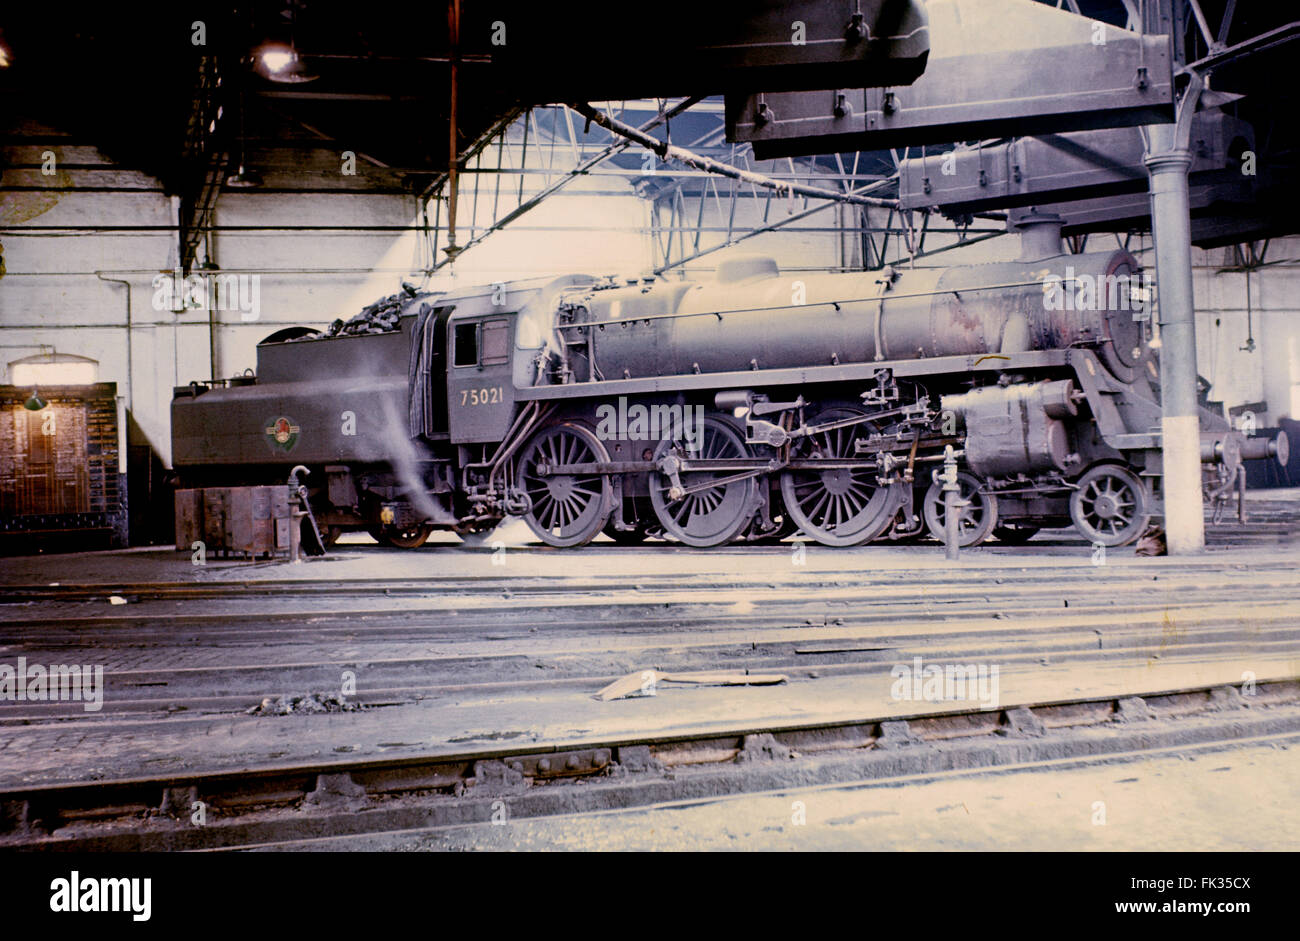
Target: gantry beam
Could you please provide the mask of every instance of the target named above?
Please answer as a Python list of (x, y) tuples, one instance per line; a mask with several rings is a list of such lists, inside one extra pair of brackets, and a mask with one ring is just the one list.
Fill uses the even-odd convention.
[(932, 0), (927, 5), (933, 49), (924, 74), (909, 87), (864, 88), (860, 85), (824, 86), (822, 91), (785, 92), (772, 88), (727, 95), (728, 140), (752, 143), (759, 159), (802, 154), (881, 149), (898, 146), (1135, 125), (1174, 120), (1172, 62), (1168, 37), (1144, 35), (1028, 0)]

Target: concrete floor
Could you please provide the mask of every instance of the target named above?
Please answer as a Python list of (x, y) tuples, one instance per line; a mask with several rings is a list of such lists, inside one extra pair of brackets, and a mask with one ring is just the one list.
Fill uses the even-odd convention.
[[(1212, 532), (1211, 548), (1195, 559), (1138, 558), (1131, 548), (1111, 551), (1097, 567), (1090, 546), (1066, 533), (1043, 533), (1023, 549), (987, 544), (949, 565), (938, 545), (808, 548), (800, 557), (792, 545), (695, 550), (666, 545), (555, 550), (532, 545), (523, 524), (510, 524), (476, 548), (444, 536), (416, 552), (381, 548), (351, 536), (326, 559), (299, 564), (219, 561), (193, 566), (187, 553), (157, 548), (0, 560), (0, 587), (103, 584), (84, 599), (0, 604), (0, 659), (93, 656), (124, 682), (166, 679), (158, 696), (179, 696), (185, 675), (204, 675), (235, 704), (172, 708), (161, 698), (150, 715), (106, 712), (31, 724), (0, 701), (0, 785), (11, 786), (319, 760), (457, 752), (476, 745), (609, 741), (644, 735), (790, 726), (915, 715), (946, 709), (948, 704), (893, 700), (889, 665), (903, 653), (859, 654), (864, 670), (789, 669), (790, 683), (768, 687), (663, 688), (657, 697), (596, 703), (592, 692), (632, 668), (709, 669), (689, 651), (732, 667), (769, 649), (891, 637), (890, 647), (845, 649), (919, 651), (939, 635), (977, 659), (990, 640), (1036, 631), (1054, 644), (1079, 634), (1096, 641), (1096, 658), (1045, 657), (1003, 662), (998, 705), (1147, 692), (1300, 677), (1300, 632), (1294, 631), (1300, 490), (1252, 493), (1253, 523)], [(1200, 759), (1142, 772), (1121, 788), (1106, 768), (1000, 775), (888, 789), (809, 791), (807, 825), (786, 824), (794, 796), (731, 799), (710, 805), (581, 818), (591, 823), (539, 821), (465, 833), (465, 847), (659, 848), (644, 832), (677, 847), (902, 848), (1211, 848), (1223, 833), (1251, 833), (1250, 848), (1294, 848), (1296, 750), (1245, 750), (1205, 772)], [(242, 710), (267, 695), (305, 692), (351, 668), (364, 691), (369, 669), (410, 659), (434, 689), (377, 710), (322, 715), (248, 716)], [(292, 581), (318, 584), (433, 576), (464, 583), (414, 596), (232, 595), (217, 603), (132, 598), (110, 605), (113, 586), (128, 582)], [(292, 617), (299, 636), (251, 635), (231, 623), (223, 635), (185, 619), (257, 618), (259, 610)], [(564, 616), (576, 623), (548, 627), (543, 612), (566, 599), (553, 586), (575, 578), (602, 582)], [(1104, 790), (1120, 801), (1106, 826), (1080, 828), (1076, 815)], [(490, 661), (503, 671), (498, 685), (437, 672)], [(672, 607), (715, 606), (717, 617), (675, 623)], [(638, 579), (659, 580), (626, 608), (611, 607), (603, 593), (639, 594)], [(763, 615), (770, 608), (791, 619), (749, 626), (733, 618)], [(315, 624), (346, 622), (327, 642)], [(1139, 807), (1168, 809), (1141, 819)], [(1276, 826), (1251, 825), (1252, 812)]]
[[(933, 548), (921, 547), (809, 552), (805, 566), (793, 566), (786, 549), (705, 551), (597, 547), (583, 552), (517, 551), (508, 566), (493, 566), (488, 553), (430, 549), (410, 552), (358, 545), (327, 562), (227, 568), (254, 583), (262, 573), (328, 583), (333, 576), (401, 578), (429, 573), (549, 581), (585, 575), (573, 569), (583, 559), (625, 592), (654, 572), (702, 580), (703, 591), (681, 594), (683, 615), (710, 604), (717, 613), (680, 623), (659, 588), (619, 609), (589, 590), (569, 623), (542, 618), (554, 596), (460, 588), (461, 595), (350, 599), (244, 595), (218, 601), (150, 600), (110, 606), (104, 598), (0, 605), (0, 657), (37, 663), (102, 662), (119, 689), (102, 713), (77, 712), (58, 721), (4, 720), (27, 703), (0, 703), (0, 784), (19, 785), (320, 760), (454, 752), (500, 744), (607, 742), (660, 733), (690, 734), (901, 717), (951, 709), (951, 703), (893, 699), (891, 663), (946, 655), (1001, 665), (997, 706), (1241, 683), (1248, 672), (1260, 682), (1300, 676), (1300, 635), (1288, 629), (1297, 594), (1295, 548), (1245, 549), (1189, 560), (1111, 555), (1106, 565), (1094, 568), (1088, 548), (970, 552), (956, 573)], [(763, 664), (770, 650), (790, 682), (765, 687), (665, 687), (656, 696), (598, 703), (591, 696), (610, 680), (636, 669), (714, 669)], [(213, 568), (191, 566), (175, 552), (152, 550), (91, 556), (10, 561), (10, 570), (45, 563), (50, 582), (92, 581), (128, 567), (130, 576), (213, 578)], [(343, 670), (353, 671), (362, 697), (407, 682), (431, 684), (428, 692), (387, 697), (396, 704), (360, 712), (282, 716), (246, 716), (264, 697), (337, 689)], [(847, 665), (834, 654), (803, 657), (797, 650), (820, 644), (863, 650)], [(1270, 581), (1270, 597), (1224, 600), (1250, 578)], [(256, 612), (301, 606), (287, 627), (258, 625)], [(726, 618), (763, 611), (785, 597), (780, 620), (752, 625)], [(1040, 600), (1016, 611), (1025, 572), (1035, 574)], [(400, 611), (399, 622), (348, 613), (351, 604)], [(144, 703), (133, 712), (114, 711), (121, 698)], [(753, 585), (733, 586), (737, 563)], [(958, 588), (969, 595), (966, 608), (951, 605)], [(1120, 591), (1113, 586), (1136, 572), (1143, 577)], [(820, 579), (804, 601), (799, 582)], [(1047, 644), (1074, 644), (1047, 658)], [(216, 706), (201, 699), (216, 692), (228, 698)], [(211, 626), (188, 623), (196, 608)], [(254, 620), (224, 624), (235, 611)], [(46, 619), (35, 633), (25, 625), (32, 618)], [(837, 591), (857, 600), (830, 604)], [(476, 605), (496, 605), (474, 621)], [(410, 661), (406, 674), (385, 665)], [(1018, 649), (1033, 657), (1001, 658)]]

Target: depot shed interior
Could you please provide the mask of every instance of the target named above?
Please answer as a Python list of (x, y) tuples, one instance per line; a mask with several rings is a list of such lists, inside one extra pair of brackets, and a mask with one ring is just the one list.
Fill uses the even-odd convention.
[[(1019, 246), (995, 214), (906, 213), (745, 184), (657, 154), (585, 120), (572, 105), (589, 102), (618, 120), (731, 168), (832, 191), (868, 187), (885, 196), (898, 193), (898, 159), (979, 149), (980, 140), (945, 140), (901, 147), (825, 150), (759, 160), (751, 144), (729, 139), (727, 96), (706, 80), (696, 94), (646, 73), (622, 85), (583, 63), (612, 61), (589, 35), (535, 37), (556, 46), (557, 84), (531, 82), (527, 71), (492, 63), (490, 50), (459, 38), (452, 22), (495, 24), (495, 7), (471, 0), (405, 5), (248, 0), (230, 4), (78, 5), (65, 16), (16, 4), (0, 13), (0, 520), (5, 552), (171, 542), (169, 407), (175, 386), (246, 374), (260, 342), (288, 328), (326, 326), (407, 283), (434, 290), (573, 271), (622, 277), (705, 278), (736, 254), (769, 255), (783, 272), (865, 270), (893, 263), (935, 267), (1013, 259)], [(1201, 399), (1268, 429), (1300, 418), (1300, 239), (1295, 238), (1295, 129), (1284, 120), (1288, 88), (1274, 80), (1296, 48), (1283, 42), (1249, 50), (1214, 73), (1215, 105), (1253, 127), (1255, 172), (1271, 181), (1266, 202), (1216, 209), (1246, 223), (1212, 229), (1192, 248)], [(1179, 33), (1180, 65), (1294, 26), (1274, 4), (1166, 2)], [(1152, 265), (1150, 219), (1116, 216), (1089, 227), (1087, 247), (1124, 246)], [(1137, 6), (1117, 0), (1072, 0), (1045, 5), (1124, 29)], [(648, 9), (659, 21), (655, 41), (688, 32), (689, 4)], [(648, 53), (670, 62), (684, 50), (660, 47)], [(1285, 470), (1259, 485), (1295, 483)], [(624, 88), (653, 97), (609, 98)], [(600, 7), (585, 3), (576, 15), (589, 19)], [(58, 426), (53, 436), (40, 432), (50, 415)]]

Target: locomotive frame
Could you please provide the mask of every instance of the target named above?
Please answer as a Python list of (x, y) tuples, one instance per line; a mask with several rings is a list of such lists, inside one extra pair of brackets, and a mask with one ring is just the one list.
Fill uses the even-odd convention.
[[(1115, 292), (1115, 273), (1139, 270), (1128, 253), (1065, 255), (1029, 228), (1024, 258), (1013, 263), (920, 272), (811, 276), (813, 298), (792, 306), (775, 295), (788, 283), (770, 260), (741, 257), (724, 265), (714, 286), (657, 280), (622, 283), (578, 275), (404, 298), (397, 330), (376, 335), (274, 338), (260, 346), (257, 378), (177, 388), (173, 406), (174, 461), (186, 486), (266, 482), (292, 465), (307, 465), (312, 509), (328, 539), (359, 528), (392, 545), (419, 546), (435, 528), (468, 534), (489, 529), (508, 516), (522, 516), (542, 542), (562, 548), (584, 545), (603, 531), (621, 543), (658, 535), (692, 547), (780, 539), (798, 532), (829, 547), (908, 538), (944, 530), (942, 493), (932, 473), (950, 447), (962, 462), (960, 540), (971, 546), (995, 534), (1004, 542), (1023, 543), (1042, 527), (1072, 524), (1090, 543), (1116, 547), (1134, 541), (1161, 510), (1158, 372), (1138, 317), (1109, 292), (1099, 311), (1054, 313), (1043, 304), (1044, 283), (1062, 263), (1078, 266)], [(1243, 487), (1245, 457), (1285, 456), (1286, 440), (1247, 439), (1212, 412), (1201, 412), (1205, 496), (1218, 507)], [(599, 432), (598, 408), (613, 403), (704, 417), (694, 436)], [(277, 442), (249, 442), (249, 423), (270, 434), (262, 413), (296, 410), (302, 440), (277, 453)], [(331, 433), (332, 411), (353, 418), (354, 435)], [(918, 291), (895, 283), (920, 278)]]

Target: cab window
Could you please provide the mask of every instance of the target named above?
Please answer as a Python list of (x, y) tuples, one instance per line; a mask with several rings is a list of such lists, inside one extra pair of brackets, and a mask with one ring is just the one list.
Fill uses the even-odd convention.
[(475, 322), (456, 324), (454, 330), (454, 341), (453, 362), (454, 366), (460, 367), (477, 365), (479, 361), (479, 324)]

